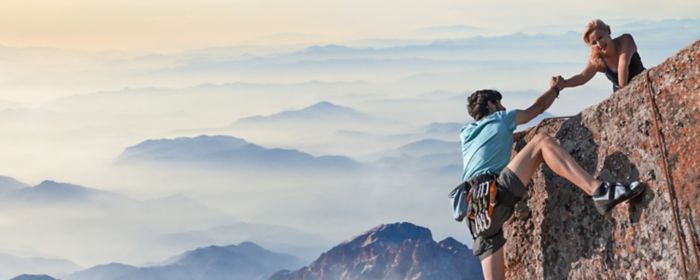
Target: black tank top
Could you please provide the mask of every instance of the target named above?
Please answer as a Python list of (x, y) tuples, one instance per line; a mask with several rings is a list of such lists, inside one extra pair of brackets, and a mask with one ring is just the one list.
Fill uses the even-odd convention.
[[(637, 52), (635, 52), (632, 57), (629, 64), (628, 69), (628, 75), (627, 84), (634, 77), (640, 73), (645, 70), (645, 69), (641, 61), (641, 58)], [(604, 58), (602, 59), (605, 66), (605, 74), (608, 79), (613, 83), (613, 91), (617, 91), (620, 88), (618, 80), (618, 73), (610, 69), (607, 65)]]

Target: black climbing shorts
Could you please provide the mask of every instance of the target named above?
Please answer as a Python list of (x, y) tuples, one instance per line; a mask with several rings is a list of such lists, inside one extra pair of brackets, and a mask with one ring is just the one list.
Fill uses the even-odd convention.
[[(511, 217), (513, 213), (514, 205), (508, 205), (504, 203), (497, 203), (492, 214), (490, 227), (481, 234), (474, 240), (473, 249), (473, 253), (482, 260), (491, 255), (504, 246), (506, 241), (502, 229), (503, 224)], [(515, 196), (518, 200), (526, 195), (527, 190), (515, 173), (506, 167), (499, 175), (497, 179), (497, 197), (508, 196)]]

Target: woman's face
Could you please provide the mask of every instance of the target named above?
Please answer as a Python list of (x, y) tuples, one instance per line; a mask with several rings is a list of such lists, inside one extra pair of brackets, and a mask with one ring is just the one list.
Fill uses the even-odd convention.
[(610, 35), (608, 32), (600, 30), (594, 30), (589, 36), (590, 47), (595, 51), (599, 52), (604, 54), (608, 49), (613, 47), (611, 41)]

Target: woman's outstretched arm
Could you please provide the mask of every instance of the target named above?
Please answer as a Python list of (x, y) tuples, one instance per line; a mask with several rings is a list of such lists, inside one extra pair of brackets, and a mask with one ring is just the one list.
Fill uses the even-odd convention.
[(576, 87), (584, 84), (591, 80), (594, 75), (596, 74), (597, 70), (597, 66), (590, 61), (589, 61), (584, 69), (580, 73), (562, 81), (562, 88), (567, 88)]

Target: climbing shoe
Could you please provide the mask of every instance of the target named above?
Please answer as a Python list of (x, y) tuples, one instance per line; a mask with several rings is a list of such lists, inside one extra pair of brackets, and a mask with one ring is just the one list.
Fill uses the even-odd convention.
[(602, 182), (593, 194), (592, 197), (594, 204), (598, 212), (602, 215), (606, 214), (618, 204), (628, 200), (637, 196), (643, 192), (645, 188), (645, 185), (637, 181), (635, 181), (627, 185), (620, 183)]

